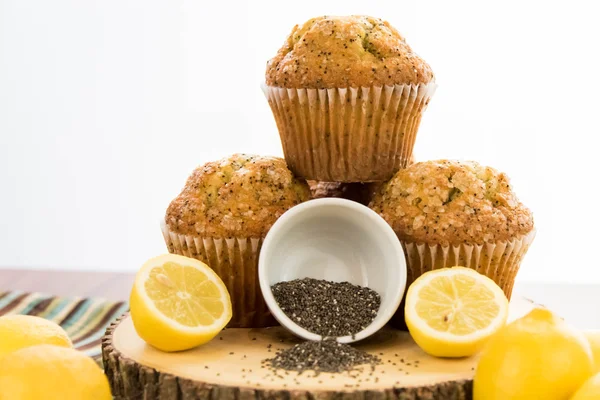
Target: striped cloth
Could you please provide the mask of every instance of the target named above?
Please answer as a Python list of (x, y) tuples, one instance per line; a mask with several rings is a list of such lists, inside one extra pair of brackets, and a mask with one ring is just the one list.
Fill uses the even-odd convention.
[(54, 321), (63, 327), (70, 337), (76, 349), (81, 350), (101, 364), (101, 340), (108, 325), (119, 316), (128, 310), (128, 305), (123, 302), (113, 302), (98, 298), (56, 297), (38, 293), (27, 293), (15, 291), (0, 292), (0, 315), (19, 314), (35, 315)]

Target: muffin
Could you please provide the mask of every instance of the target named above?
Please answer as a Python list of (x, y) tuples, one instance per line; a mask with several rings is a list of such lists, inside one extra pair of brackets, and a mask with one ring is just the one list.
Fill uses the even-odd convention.
[(368, 16), (324, 16), (309, 20), (300, 26), (295, 26), (278, 53), (267, 63), (265, 93), (276, 121), (287, 163), (296, 175), (309, 180), (332, 182), (368, 182), (389, 180), (397, 170), (405, 167), (410, 160), (421, 118), (435, 90), (434, 75), (429, 65), (414, 52), (397, 30), (386, 21)]
[(260, 327), (274, 325), (274, 321), (263, 299), (258, 282), (258, 256), (263, 240), (273, 223), (288, 209), (310, 198), (310, 192), (306, 182), (295, 178), (282, 158), (235, 154), (230, 157), (208, 163), (194, 170), (180, 194), (172, 201), (167, 209), (162, 229), (169, 252), (195, 258), (206, 263), (222, 278), (231, 296), (234, 313), (228, 327)]
[[(509, 299), (520, 264), (535, 236), (534, 222), (531, 211), (520, 202), (512, 189), (507, 175), (492, 168), (483, 166), (475, 162), (464, 162), (448, 160), (436, 160), (416, 163), (400, 171), (376, 193), (369, 206), (386, 220), (396, 233), (404, 248), (407, 264), (407, 287), (418, 277), (429, 270), (460, 265), (474, 269), (494, 280), (503, 290)], [(404, 326), (402, 305), (393, 320), (397, 326)]]
[(326, 182), (308, 181), (312, 199), (327, 198), (341, 198), (354, 201), (364, 205), (368, 205), (372, 198), (380, 183), (353, 183), (331, 182)]

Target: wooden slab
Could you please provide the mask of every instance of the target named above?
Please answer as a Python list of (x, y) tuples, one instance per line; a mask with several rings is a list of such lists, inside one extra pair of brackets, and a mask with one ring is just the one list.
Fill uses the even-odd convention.
[[(471, 382), (477, 361), (477, 356), (460, 359), (442, 359), (431, 357), (422, 352), (406, 332), (386, 328), (356, 346), (379, 356), (384, 363), (373, 369), (367, 366), (358, 371), (338, 374), (306, 372), (300, 375), (295, 372), (273, 371), (261, 366), (261, 361), (274, 356), (277, 350), (290, 347), (301, 341), (281, 327), (257, 329), (227, 329), (210, 343), (188, 351), (176, 353), (164, 353), (149, 346), (136, 334), (130, 316), (124, 316), (109, 328), (103, 342), (103, 355), (106, 373), (109, 378), (115, 399), (151, 399), (280, 398), (360, 398), (443, 399), (469, 399), (471, 395)], [(533, 302), (516, 298), (511, 304), (511, 319), (522, 316), (533, 307)]]

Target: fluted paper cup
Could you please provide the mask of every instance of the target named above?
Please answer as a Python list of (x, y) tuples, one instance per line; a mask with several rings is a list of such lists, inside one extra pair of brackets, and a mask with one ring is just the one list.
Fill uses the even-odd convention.
[(368, 182), (389, 180), (396, 171), (407, 166), (410, 161), (422, 115), (437, 87), (435, 83), (414, 85), (375, 86), (355, 88), (301, 89), (282, 88), (262, 85), (277, 124), (287, 164), (295, 174), (308, 180), (332, 182)]
[[(407, 288), (419, 277), (429, 271), (446, 267), (461, 266), (471, 268), (493, 280), (504, 292), (510, 301), (515, 279), (520, 267), (521, 262), (534, 239), (536, 233), (534, 229), (529, 234), (514, 238), (509, 241), (500, 241), (495, 243), (477, 244), (470, 244), (466, 243), (454, 246), (434, 245), (413, 242), (400, 239), (404, 250), (407, 263)], [(390, 324), (401, 329), (406, 329), (404, 318), (404, 307), (405, 303), (403, 298), (402, 303)]]
[(256, 328), (277, 325), (263, 299), (258, 280), (258, 262), (260, 250), (264, 237), (252, 238), (214, 238), (179, 234), (170, 230), (167, 224), (163, 222), (161, 226), (164, 238), (169, 252), (197, 259), (205, 263), (218, 274), (223, 281), (229, 292), (231, 298), (233, 315), (231, 320), (227, 326), (231, 328)]

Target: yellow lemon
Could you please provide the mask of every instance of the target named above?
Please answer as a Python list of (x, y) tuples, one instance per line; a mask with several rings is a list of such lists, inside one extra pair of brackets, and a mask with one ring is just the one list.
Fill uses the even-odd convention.
[(173, 254), (167, 254), (148, 260), (137, 273), (130, 298), (130, 313), (136, 330), (140, 337), (149, 344), (163, 351), (177, 351), (189, 349), (208, 342), (224, 328), (231, 318), (232, 312), (230, 297), (225, 285), (215, 272), (205, 264), (195, 259)]
[(93, 360), (84, 354), (73, 349), (51, 345), (37, 345), (18, 350), (5, 356), (0, 363), (0, 400), (111, 400), (112, 398), (108, 381), (103, 372)]
[(591, 347), (593, 355), (595, 366), (595, 372), (600, 372), (600, 331), (586, 331), (584, 333)]
[(591, 378), (582, 385), (576, 392), (570, 400), (595, 400), (600, 399), (600, 372)]
[(453, 267), (430, 271), (419, 277), (408, 289), (405, 308), (405, 319), (411, 335), (417, 344), (428, 354), (439, 357), (460, 357), (472, 355), (482, 347), (491, 335), (505, 325), (508, 313), (508, 301), (502, 290), (490, 279), (474, 270), (463, 267)]
[(528, 400), (533, 399), (556, 400), (568, 399), (578, 388), (581, 384), (593, 374), (593, 359), (590, 347), (584, 335), (570, 326), (547, 309), (537, 308), (525, 316), (509, 324), (495, 335), (488, 343), (483, 351), (475, 373), (473, 392), (473, 400)]
[(0, 318), (0, 358), (9, 353), (27, 347), (40, 344), (51, 344), (66, 347), (72, 347), (72, 343), (67, 334), (59, 325), (51, 321), (36, 316), (20, 315), (7, 315)]

